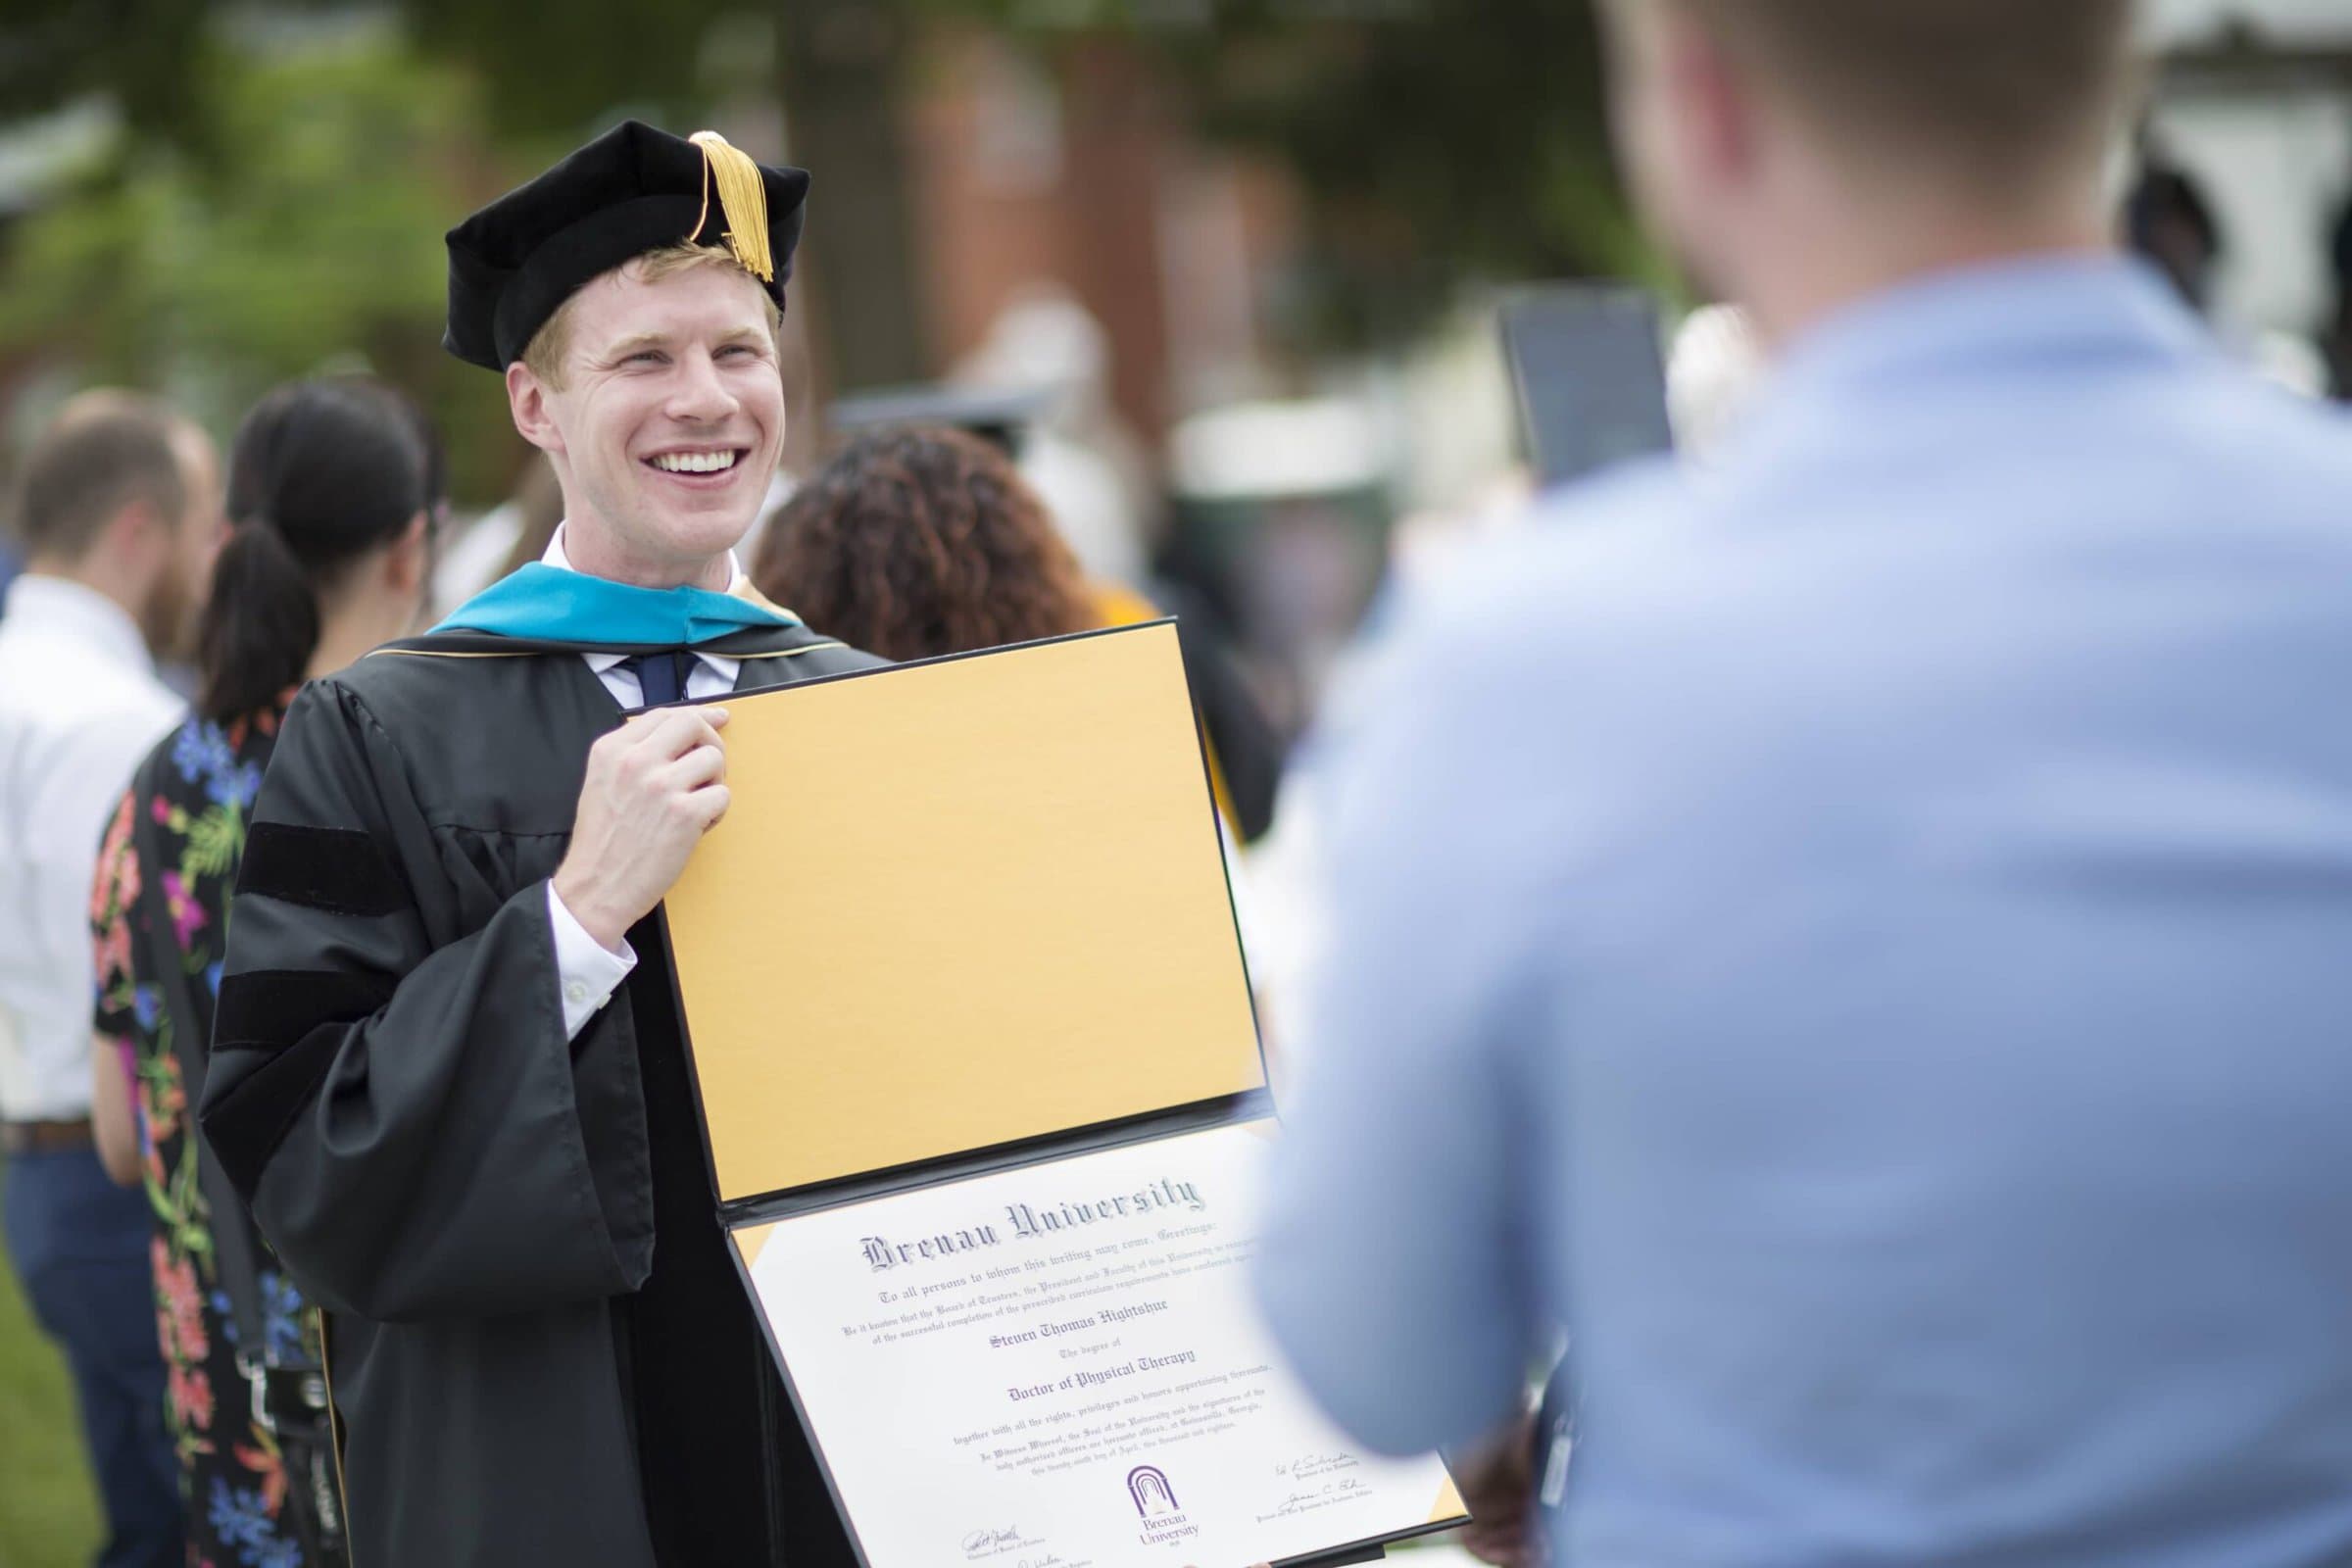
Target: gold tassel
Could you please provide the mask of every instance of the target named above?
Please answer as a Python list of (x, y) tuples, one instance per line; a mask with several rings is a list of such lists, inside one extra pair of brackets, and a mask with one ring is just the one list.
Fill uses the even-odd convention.
[(705, 172), (702, 214), (689, 239), (699, 239), (708, 217), (710, 187), (715, 182), (726, 227), (723, 237), (739, 265), (763, 282), (772, 282), (774, 275), (763, 175), (756, 162), (713, 130), (702, 130), (689, 137), (704, 153)]

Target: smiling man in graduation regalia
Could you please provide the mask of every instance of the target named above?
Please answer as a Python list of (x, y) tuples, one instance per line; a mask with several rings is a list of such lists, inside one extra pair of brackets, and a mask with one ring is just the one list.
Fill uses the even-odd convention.
[(870, 666), (746, 590), (731, 553), (763, 498), (785, 429), (775, 336), (808, 176), (760, 166), (712, 135), (683, 140), (632, 122), (452, 230), (448, 348), (505, 375), (517, 429), (552, 458), (568, 511), (547, 559), (486, 591), (433, 632), (309, 686), (295, 702), (255, 811), (236, 899), (202, 1116), (205, 1133), (305, 1292), (324, 1305), (356, 1561), (370, 1568), (552, 1563), (618, 1568), (828, 1568), (851, 1559), (718, 1230), (655, 909), (726, 802), (721, 711), (660, 705)]

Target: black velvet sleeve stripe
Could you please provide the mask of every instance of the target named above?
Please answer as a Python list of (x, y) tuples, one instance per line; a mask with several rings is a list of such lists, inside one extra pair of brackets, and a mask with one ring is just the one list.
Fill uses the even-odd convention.
[(258, 894), (335, 914), (381, 915), (403, 911), (412, 904), (402, 880), (372, 837), (362, 831), (261, 821), (249, 830), (237, 887), (239, 895)]
[(343, 1025), (368, 1016), (391, 1000), (395, 984), (387, 977), (344, 973), (284, 970), (262, 970), (226, 976), (221, 983), (216, 1014), (215, 1050), (277, 1051), (291, 1046), (321, 1025)]
[[(297, 1118), (316, 1096), (333, 1062), (343, 1032), (338, 1026), (321, 1023), (246, 1074), (229, 1095), (206, 1104), (201, 1117), (203, 1134), (237, 1192), (251, 1203), (263, 1173)], [(248, 1049), (217, 1045), (216, 1050)]]

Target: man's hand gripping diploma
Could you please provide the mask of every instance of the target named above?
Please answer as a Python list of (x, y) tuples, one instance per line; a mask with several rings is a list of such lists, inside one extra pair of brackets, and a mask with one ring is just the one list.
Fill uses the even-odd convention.
[(729, 718), (724, 709), (670, 708), (638, 715), (599, 740), (590, 751), (570, 846), (553, 880), (555, 893), (586, 932), (610, 951), (620, 951), (628, 929), (650, 912), (676, 883), (698, 842), (725, 813), (730, 803), (721, 731)]

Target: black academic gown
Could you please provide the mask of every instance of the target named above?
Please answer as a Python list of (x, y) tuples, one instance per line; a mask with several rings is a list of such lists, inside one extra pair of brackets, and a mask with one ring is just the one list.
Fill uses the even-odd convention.
[[(355, 1560), (363, 1568), (830, 1568), (853, 1561), (729, 1259), (714, 1206), (662, 940), (650, 921), (630, 934), (640, 962), (622, 992), (572, 1041), (564, 1035), (546, 888), (566, 848), (590, 744), (622, 716), (577, 648), (466, 633), (401, 643), (299, 694), (257, 803), (234, 905), (201, 1123), (304, 1293), (325, 1308)], [(739, 632), (705, 648), (744, 660), (738, 690), (756, 690), (882, 662), (796, 626)]]

